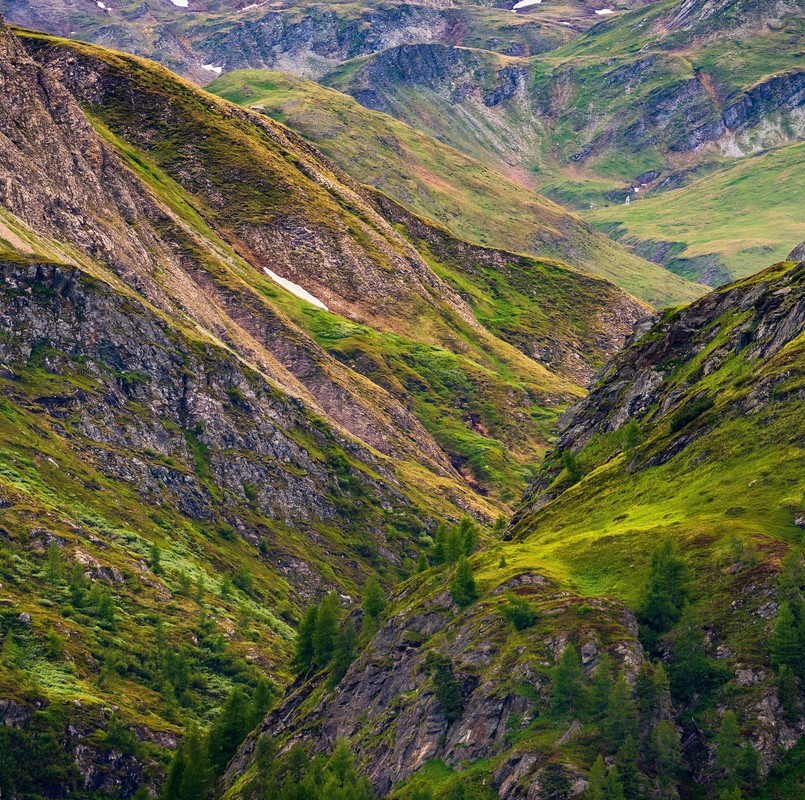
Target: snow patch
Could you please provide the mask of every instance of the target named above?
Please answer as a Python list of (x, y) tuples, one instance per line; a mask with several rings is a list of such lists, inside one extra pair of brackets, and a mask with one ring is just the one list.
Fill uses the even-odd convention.
[(189, 0), (171, 0), (171, 1), (174, 5), (178, 7), (187, 8), (189, 4)]
[(275, 282), (296, 296), (323, 310), (329, 310), (325, 304), (302, 287), (295, 283), (278, 275), (271, 270), (264, 267), (264, 272)]
[(605, 9), (601, 9), (595, 10), (595, 14), (598, 15), (603, 16), (610, 15), (614, 13), (615, 13), (613, 9), (603, 8)]
[(220, 75), (223, 69), (222, 67), (217, 67), (211, 64), (204, 64), (201, 68), (208, 71), (213, 72)]
[(257, 8), (260, 4), (254, 3), (247, 5), (239, 9), (238, 10), (238, 14), (239, 13), (250, 10), (251, 9)]
[(520, 9), (534, 5), (541, 4), (542, 0), (520, 0), (512, 7), (512, 11), (516, 11)]
[(106, 5), (102, 2), (100, 0), (96, 0), (96, 3), (99, 8), (103, 10), (108, 10)]

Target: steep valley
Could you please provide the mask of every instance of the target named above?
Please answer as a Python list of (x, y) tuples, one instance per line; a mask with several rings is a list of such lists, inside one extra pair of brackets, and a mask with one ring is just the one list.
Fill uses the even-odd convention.
[(134, 3), (7, 0), (0, 23), (0, 797), (16, 800), (571, 800), (800, 800), (805, 794), (805, 224), (803, 9), (800, 0), (546, 0), (534, 2), (233, 3), (228, 0), (150, 0)]

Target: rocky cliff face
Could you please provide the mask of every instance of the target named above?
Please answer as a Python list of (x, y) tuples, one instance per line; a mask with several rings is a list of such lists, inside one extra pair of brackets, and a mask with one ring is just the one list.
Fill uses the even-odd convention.
[[(407, 607), (389, 618), (334, 691), (326, 694), (321, 684), (309, 683), (296, 686), (247, 742), (229, 768), (226, 781), (231, 783), (248, 769), (257, 738), (262, 734), (311, 745), (314, 751), (330, 750), (338, 739), (348, 739), (380, 797), (436, 759), (462, 771), (482, 758), (487, 760), (486, 774), (501, 800), (535, 797), (546, 754), (533, 738), (535, 720), (546, 710), (550, 694), (550, 669), (570, 642), (578, 645), (587, 674), (594, 671), (605, 651), (633, 679), (644, 658), (633, 614), (611, 599), (584, 602), (541, 574), (525, 572), (489, 586), (485, 599), (463, 612), (431, 576), (409, 581), (405, 594), (392, 599)], [(448, 659), (461, 692), (462, 712), (454, 719), (449, 718), (437, 698), (427, 664), (433, 653)], [(499, 614), (504, 593), (512, 591), (529, 600), (543, 621), (520, 635)], [(566, 731), (562, 728), (555, 736), (558, 741)], [(578, 616), (582, 606), (590, 616)]]

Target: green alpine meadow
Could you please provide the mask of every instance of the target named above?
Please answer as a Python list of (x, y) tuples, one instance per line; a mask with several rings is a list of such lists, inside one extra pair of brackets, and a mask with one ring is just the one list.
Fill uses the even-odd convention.
[(804, 800), (805, 777), (805, 3), (795, 0), (5, 0), (0, 15), (0, 799), (45, 800)]

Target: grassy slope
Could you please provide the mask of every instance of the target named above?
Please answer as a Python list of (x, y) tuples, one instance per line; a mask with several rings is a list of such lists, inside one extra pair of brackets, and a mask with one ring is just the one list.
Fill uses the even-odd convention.
[(214, 93), (243, 105), (263, 105), (268, 115), (294, 129), (360, 181), (376, 186), (413, 210), (439, 222), (461, 238), (491, 246), (557, 258), (586, 271), (600, 274), (643, 300), (660, 306), (692, 300), (703, 291), (643, 262), (605, 238), (591, 235), (579, 219), (547, 200), (438, 141), (386, 115), (363, 108), (348, 96), (293, 76), (257, 70), (241, 70), (220, 77), (207, 88)]
[[(690, 444), (660, 466), (629, 468), (622, 453), (621, 432), (595, 436), (578, 454), (586, 476), (568, 488), (566, 472), (555, 466), (557, 498), (540, 511), (523, 514), (513, 530), (516, 542), (501, 547), (515, 568), (538, 566), (584, 594), (614, 594), (634, 606), (640, 598), (641, 579), (655, 542), (670, 535), (687, 554), (696, 576), (696, 600), (708, 607), (707, 617), (721, 622), (740, 578), (721, 572), (728, 560), (727, 536), (754, 540), (772, 569), (783, 545), (800, 545), (803, 535), (793, 522), (805, 503), (798, 474), (805, 455), (799, 435), (801, 404), (796, 398), (802, 384), (805, 336), (797, 336), (771, 359), (752, 359), (732, 352), (710, 375), (702, 375), (701, 366), (727, 339), (730, 334), (753, 320), (752, 306), (707, 322), (705, 330), (716, 333), (708, 345), (684, 358), (655, 366), (667, 378), (662, 395), (676, 399), (669, 411), (650, 406), (639, 421), (643, 441), (636, 451), (639, 464), (665, 451), (684, 434), (698, 434)], [(766, 659), (756, 648), (764, 627), (759, 622), (745, 628), (731, 623), (724, 632), (730, 645), (745, 657)], [(703, 393), (715, 399), (715, 406), (680, 433), (670, 431), (670, 418), (691, 399)], [(738, 286), (784, 286), (789, 263), (758, 274)], [(771, 387), (768, 405), (759, 412), (747, 413), (741, 407), (761, 383)], [(801, 293), (802, 267), (790, 288)], [(493, 553), (489, 553), (486, 570), (492, 570)]]
[(588, 212), (584, 216), (594, 225), (607, 228), (617, 227), (619, 234), (631, 240), (656, 240), (682, 243), (687, 247), (678, 255), (688, 258), (717, 253), (735, 278), (747, 276), (755, 270), (759, 259), (782, 260), (805, 232), (801, 210), (805, 205), (805, 144), (793, 144), (729, 164), (678, 189), (650, 195), (628, 206), (614, 205)]

